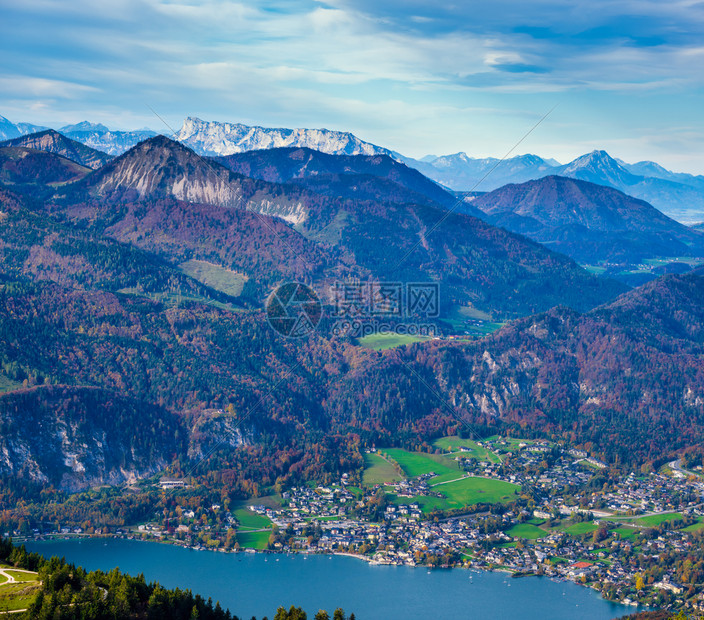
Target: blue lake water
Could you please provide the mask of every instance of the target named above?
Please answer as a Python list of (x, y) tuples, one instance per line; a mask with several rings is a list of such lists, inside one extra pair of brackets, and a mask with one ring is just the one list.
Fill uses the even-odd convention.
[(60, 556), (89, 570), (118, 568), (135, 576), (142, 572), (148, 581), (157, 581), (166, 587), (186, 588), (219, 602), (242, 619), (272, 617), (279, 606), (301, 605), (310, 619), (321, 608), (331, 613), (338, 605), (361, 620), (494, 619), (505, 620), (607, 620), (634, 612), (632, 608), (613, 604), (603, 600), (593, 590), (570, 583), (557, 583), (545, 578), (536, 577), (513, 579), (502, 573), (471, 571), (460, 569), (437, 569), (430, 571), (420, 567), (374, 566), (350, 557), (259, 554), (230, 554), (191, 550), (169, 545), (118, 539), (86, 539), (29, 542), (27, 548), (47, 556)]

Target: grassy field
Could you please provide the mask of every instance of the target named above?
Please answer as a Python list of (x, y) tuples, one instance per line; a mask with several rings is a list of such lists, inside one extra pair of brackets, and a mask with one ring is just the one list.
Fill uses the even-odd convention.
[(464, 478), (464, 479), (435, 487), (434, 490), (440, 493), (443, 497), (419, 496), (412, 498), (398, 497), (392, 493), (388, 494), (389, 500), (396, 505), (414, 502), (418, 503), (423, 513), (427, 514), (435, 510), (443, 510), (460, 509), (480, 503), (498, 503), (507, 502), (515, 499), (515, 491), (520, 489), (517, 486), (503, 481), (480, 478)]
[(621, 539), (628, 540), (634, 538), (638, 532), (637, 529), (626, 526), (620, 526), (611, 531), (617, 533), (623, 538)]
[(506, 323), (487, 321), (489, 322), (484, 322), (474, 325), (467, 325), (463, 326), (464, 331), (469, 332), (470, 335), (481, 337), (490, 334), (504, 326)]
[(214, 289), (222, 292), (232, 297), (236, 297), (240, 295), (247, 280), (246, 276), (237, 272), (221, 267), (205, 261), (195, 260), (190, 260), (179, 265), (182, 272), (191, 277)]
[(236, 535), (237, 540), (241, 548), (265, 549), (267, 546), (270, 534), (269, 530), (262, 532), (238, 532)]
[(240, 508), (249, 506), (260, 505), (276, 510), (281, 508), (282, 504), (282, 499), (281, 495), (274, 494), (250, 499), (236, 506)]
[(505, 532), (512, 537), (533, 540), (545, 537), (548, 534), (543, 530), (536, 526), (528, 523), (521, 524), (517, 524)]
[(489, 479), (474, 477), (469, 477), (458, 481), (438, 486), (433, 488), (446, 497), (451, 508), (459, 508), (480, 503), (501, 503), (516, 499), (516, 491), (521, 491), (519, 486), (500, 480)]
[(260, 515), (246, 508), (239, 508), (233, 511), (233, 512), (239, 523), (241, 529), (262, 529), (271, 527), (271, 520), (265, 516)]
[(415, 497), (411, 499), (404, 497), (398, 497), (393, 494), (387, 494), (387, 496), (391, 502), (396, 505), (406, 505), (412, 502), (418, 503), (421, 509), (424, 514), (430, 513), (434, 510), (446, 510), (450, 508), (449, 504), (446, 499), (442, 498), (422, 496)]
[(434, 472), (437, 476), (448, 474), (461, 475), (460, 469), (456, 462), (440, 455), (433, 455), (421, 453), (410, 452), (406, 450), (395, 448), (389, 448), (382, 451), (398, 463), (408, 477), (413, 477)]
[(163, 304), (170, 307), (178, 307), (185, 303), (194, 302), (209, 305), (216, 308), (233, 312), (238, 312), (242, 310), (231, 304), (224, 303), (216, 300), (198, 296), (181, 295), (177, 293), (170, 292), (150, 293), (145, 293), (140, 291), (134, 287), (126, 287), (116, 291), (123, 294), (144, 297)]
[(643, 517), (636, 519), (635, 523), (642, 526), (649, 527), (656, 527), (667, 522), (682, 519), (683, 515), (680, 513), (667, 513), (665, 514)]
[[(495, 463), (499, 461), (498, 457), (492, 452), (486, 448), (479, 445), (476, 441), (469, 439), (464, 439), (457, 436), (450, 436), (441, 438), (432, 443), (436, 447), (451, 453), (457, 453), (468, 458), (474, 458), (481, 461), (487, 461)], [(460, 447), (468, 448), (471, 452), (459, 452)]]
[(430, 338), (425, 337), (390, 333), (379, 333), (367, 335), (357, 340), (357, 345), (377, 351), (420, 342), (426, 341)]
[(30, 573), (6, 568), (6, 572), (14, 577), (18, 581), (15, 583), (8, 583), (6, 579), (0, 582), (0, 613), (25, 609), (31, 604), (35, 597), (40, 586), (37, 582), (38, 577), (36, 573)]
[(400, 481), (401, 479), (393, 465), (377, 454), (376, 453), (364, 454), (365, 469), (363, 476), (363, 483), (371, 485), (377, 484), (392, 483)]
[(573, 536), (581, 536), (585, 534), (589, 534), (593, 532), (597, 529), (597, 525), (590, 521), (588, 522), (584, 522), (573, 524), (564, 528), (560, 528), (565, 532)]
[(459, 306), (454, 308), (450, 318), (459, 319), (475, 319), (485, 321), (491, 321), (492, 317), (485, 312), (472, 306)]
[(31, 572), (27, 572), (19, 570), (8, 570), (4, 571), (9, 575), (13, 577), (17, 582), (33, 582), (38, 580), (38, 576), (37, 573)]

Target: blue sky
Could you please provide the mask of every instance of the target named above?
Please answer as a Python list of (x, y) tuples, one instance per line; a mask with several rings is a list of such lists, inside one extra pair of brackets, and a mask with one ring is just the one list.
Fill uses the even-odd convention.
[(212, 2), (141, 0), (86, 1), (0, 0), (0, 114), (12, 120), (55, 126), (86, 119), (120, 129), (164, 128), (148, 105), (177, 129), (185, 116), (269, 126), (322, 127), (351, 131), (363, 139), (415, 156), (463, 151), (473, 156), (503, 156), (550, 108), (556, 109), (517, 149), (565, 161), (598, 147), (628, 161), (653, 159), (672, 169), (704, 174), (704, 2), (659, 0), (556, 0), (435, 3), (417, 0), (368, 0)]

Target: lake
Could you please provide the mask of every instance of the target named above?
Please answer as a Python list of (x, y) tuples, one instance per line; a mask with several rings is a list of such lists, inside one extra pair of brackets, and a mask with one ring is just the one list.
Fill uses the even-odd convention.
[(337, 606), (355, 614), (359, 620), (417, 620), (462, 618), (481, 620), (492, 618), (524, 620), (607, 620), (633, 612), (633, 608), (613, 604), (603, 600), (593, 590), (570, 583), (559, 583), (536, 577), (513, 579), (503, 573), (472, 571), (461, 569), (437, 569), (430, 571), (422, 567), (375, 566), (354, 558), (339, 556), (317, 556), (238, 553), (230, 554), (191, 550), (164, 544), (118, 539), (73, 539), (26, 543), (27, 548), (47, 556), (60, 556), (89, 570), (119, 568), (123, 571), (135, 575), (143, 573), (148, 581), (159, 581), (163, 586), (187, 588), (220, 603), (242, 619), (272, 617), (279, 606), (301, 605), (311, 619), (321, 607), (331, 614)]

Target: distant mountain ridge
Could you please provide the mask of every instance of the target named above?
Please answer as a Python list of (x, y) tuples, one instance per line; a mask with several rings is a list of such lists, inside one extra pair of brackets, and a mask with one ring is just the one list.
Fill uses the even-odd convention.
[(94, 124), (84, 121), (77, 124), (62, 127), (59, 132), (74, 140), (84, 144), (92, 148), (109, 154), (113, 156), (119, 155), (141, 142), (158, 134), (154, 131), (148, 130), (126, 131), (113, 131), (101, 124)]
[(0, 140), (6, 140), (19, 137), (23, 135), (33, 133), (47, 129), (46, 127), (35, 125), (28, 123), (13, 123), (3, 116), (0, 116)]
[(704, 256), (704, 235), (668, 217), (646, 202), (629, 196), (616, 189), (586, 181), (557, 176), (550, 176), (520, 184), (510, 184), (474, 199), (471, 204), (484, 212), (488, 221), (528, 236), (555, 250), (566, 254), (583, 263), (640, 263), (645, 259), (666, 256)]
[(509, 183), (519, 183), (554, 175), (579, 179), (621, 190), (625, 193), (648, 202), (672, 218), (684, 223), (700, 222), (704, 216), (704, 177), (671, 172), (653, 162), (640, 162), (636, 164), (627, 164), (613, 158), (603, 150), (595, 150), (561, 166), (553, 160), (546, 160), (534, 155), (523, 155), (501, 161), (495, 158), (475, 159), (461, 153), (450, 156), (425, 159), (421, 161), (403, 158), (407, 164), (418, 169), (427, 176), (456, 191), (491, 191)]
[(188, 117), (174, 137), (203, 155), (222, 156), (253, 150), (283, 147), (306, 147), (330, 154), (343, 155), (376, 155), (381, 154), (392, 155), (391, 151), (364, 141), (350, 133), (325, 129), (300, 129), (270, 128), (244, 125), (240, 123), (227, 123), (203, 120), (193, 117)]
[[(554, 174), (571, 177), (613, 187), (650, 203), (667, 215), (683, 223), (689, 223), (700, 221), (704, 215), (704, 190), (697, 178), (690, 175), (672, 175), (668, 178), (641, 176), (630, 171), (602, 150), (584, 155), (555, 170)], [(689, 179), (688, 184), (681, 182), (684, 178)], [(673, 178), (681, 179), (676, 182)]]
[(219, 163), (236, 172), (249, 177), (277, 183), (296, 183), (317, 192), (332, 195), (344, 195), (356, 198), (400, 202), (424, 202), (428, 200), (448, 208), (454, 207), (457, 197), (418, 171), (387, 155), (332, 155), (304, 147), (283, 147), (271, 149), (251, 151), (215, 158)]
[(427, 157), (420, 160), (402, 157), (403, 162), (443, 185), (456, 191), (490, 191), (508, 183), (519, 183), (549, 174), (559, 164), (553, 160), (546, 160), (536, 155), (529, 154), (516, 156), (502, 161), (497, 158), (474, 158), (462, 152), (451, 155)]
[[(530, 153), (501, 160), (497, 158), (473, 158), (464, 153), (441, 156), (427, 156), (417, 160), (380, 146), (361, 140), (352, 133), (325, 129), (302, 129), (270, 128), (233, 123), (202, 120), (189, 116), (173, 137), (203, 156), (225, 156), (247, 151), (288, 147), (303, 147), (334, 155), (386, 155), (420, 171), (427, 177), (453, 191), (490, 191), (506, 184), (523, 182), (552, 175), (566, 176), (613, 187), (648, 202), (674, 219), (687, 224), (703, 221), (704, 217), (704, 176), (672, 172), (654, 162), (642, 161), (631, 165), (613, 158), (604, 151), (593, 151), (563, 165), (553, 159), (546, 159)], [(112, 155), (120, 154), (157, 133), (149, 130), (125, 132), (111, 131), (104, 125), (85, 122), (63, 127), (58, 131), (79, 142)], [(0, 116), (0, 138), (13, 138), (42, 128), (26, 124), (14, 124)]]
[(98, 150), (89, 147), (80, 142), (73, 140), (54, 130), (48, 129), (43, 131), (22, 136), (0, 143), (0, 148), (7, 147), (23, 147), (57, 154), (92, 169), (97, 169), (112, 159), (110, 155)]

